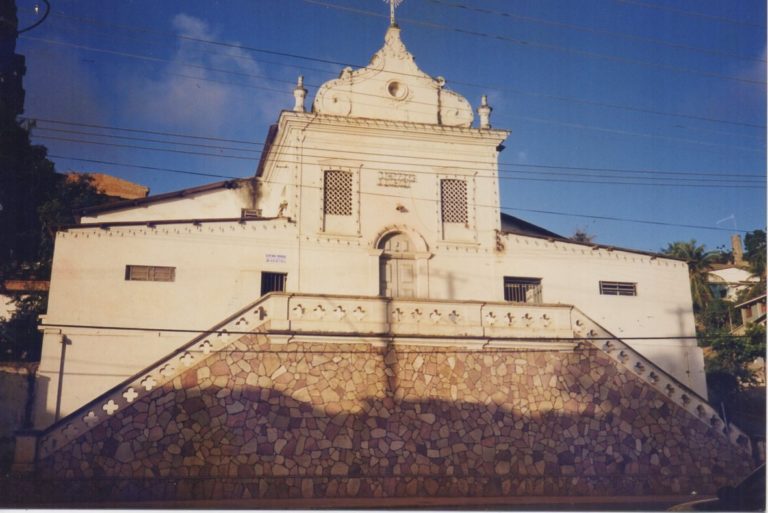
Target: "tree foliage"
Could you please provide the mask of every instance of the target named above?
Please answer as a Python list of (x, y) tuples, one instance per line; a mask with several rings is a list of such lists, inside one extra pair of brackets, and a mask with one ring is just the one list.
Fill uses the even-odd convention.
[(596, 235), (588, 233), (585, 229), (581, 228), (577, 228), (574, 233), (571, 237), (571, 239), (577, 242), (586, 243), (592, 243), (596, 240)]
[[(31, 144), (29, 130), (18, 123), (5, 103), (0, 102), (0, 292), (5, 280), (10, 278), (49, 280), (56, 226), (75, 222), (73, 210), (102, 202), (106, 198), (98, 194), (86, 174), (72, 180), (56, 173), (53, 163), (47, 159), (47, 148)], [(32, 361), (39, 358), (41, 336), (36, 327), (38, 316), (46, 310), (47, 294), (14, 294), (12, 301), (15, 311), (9, 318), (0, 318), (0, 360), (21, 360)]]
[(704, 245), (700, 245), (694, 240), (688, 241), (680, 241), (669, 243), (667, 247), (662, 250), (662, 253), (678, 259), (685, 260), (688, 264), (692, 299), (693, 301), (694, 313), (698, 314), (704, 311), (713, 299), (712, 291), (709, 286), (707, 275), (717, 258), (717, 252), (711, 252), (707, 251)]
[(755, 230), (746, 234), (744, 241), (745, 250), (744, 255), (745, 260), (749, 262), (752, 273), (757, 276), (764, 278), (766, 273), (766, 232), (763, 230)]
[(765, 326), (754, 324), (748, 327), (744, 336), (733, 336), (724, 330), (714, 333), (709, 339), (709, 348), (705, 360), (708, 383), (716, 396), (723, 400), (744, 388), (756, 384), (756, 374), (751, 366), (756, 359), (765, 357), (766, 349), (766, 337)]

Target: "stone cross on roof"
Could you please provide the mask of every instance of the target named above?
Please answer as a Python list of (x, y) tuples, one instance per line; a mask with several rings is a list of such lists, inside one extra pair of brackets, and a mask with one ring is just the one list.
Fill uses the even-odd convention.
[(391, 27), (396, 25), (395, 16), (395, 12), (396, 8), (405, 0), (383, 0), (386, 2), (390, 4), (390, 23)]

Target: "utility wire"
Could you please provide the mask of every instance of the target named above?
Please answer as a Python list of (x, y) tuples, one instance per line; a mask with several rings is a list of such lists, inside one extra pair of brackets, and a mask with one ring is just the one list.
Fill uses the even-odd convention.
[[(755, 80), (716, 73), (698, 69), (660, 63), (625, 57), (617, 55), (575, 49), (558, 45), (514, 38), (502, 35), (470, 30), (430, 22), (400, 17), (398, 22), (464, 34), (508, 43), (525, 48), (535, 48), (590, 58), (665, 70), (674, 72), (732, 81), (764, 87), (766, 84), (766, 80)], [(304, 2), (342, 11), (352, 12), (361, 15), (384, 18), (389, 17), (377, 12), (334, 4), (319, 0), (303, 0)]]
[(244, 178), (235, 176), (210, 173), (197, 172), (172, 168), (161, 167), (141, 165), (93, 159), (89, 159), (76, 157), (48, 154), (48, 157), (76, 161), (107, 165), (126, 167), (148, 170), (180, 174), (219, 178), (230, 179), (239, 179)]
[[(756, 178), (763, 180), (767, 177), (764, 172), (760, 174), (718, 173), (713, 173), (697, 171), (677, 172), (643, 169), (636, 169), (597, 167), (564, 166), (521, 163), (499, 163), (499, 167), (526, 167), (550, 169), (565, 169), (585, 171), (595, 171), (640, 174), (676, 175), (687, 176), (716, 176), (729, 178), (738, 177)], [(36, 122), (117, 131), (182, 138), (251, 145), (263, 147), (265, 143), (234, 139), (211, 137), (199, 135), (143, 129), (120, 127), (112, 125), (105, 125), (90, 123), (85, 123), (30, 116), (26, 119)], [(392, 153), (382, 153), (345, 150), (346, 153), (391, 157), (396, 155)], [(281, 148), (297, 148), (317, 150), (322, 148), (303, 146), (297, 147), (284, 145), (280, 145)], [(462, 162), (476, 164), (475, 160), (463, 160), (452, 157), (452, 162)], [(424, 160), (435, 160), (430, 157), (407, 156), (411, 159)]]
[(531, 209), (527, 209), (512, 207), (502, 207), (502, 210), (519, 211), (533, 213), (537, 213), (562, 216), (568, 216), (595, 219), (613, 221), (628, 222), (664, 226), (671, 226), (729, 232), (737, 231), (743, 233), (750, 233), (750, 230), (741, 230), (720, 228), (689, 224), (671, 223), (656, 221), (632, 219), (619, 217), (590, 215), (567, 212), (562, 212), (545, 210)]
[(501, 11), (442, 0), (425, 0), (430, 3), (467, 11), (471, 11), (489, 15), (513, 19), (525, 22), (548, 25), (572, 30), (648, 43), (661, 46), (727, 58), (758, 62), (766, 62), (765, 59), (744, 56), (733, 52), (703, 48), (665, 40), (621, 32), (596, 28), (583, 25), (561, 22), (549, 19), (522, 15), (510, 12)]
[[(692, 228), (716, 231), (750, 233), (750, 230), (745, 230), (731, 229), (699, 225), (684, 224), (638, 219), (601, 216), (544, 210), (523, 209), (521, 208), (502, 205), (490, 205), (476, 204), (475, 207), (498, 208), (503, 211), (520, 211), (596, 219), (621, 222), (632, 223), (649, 224), (663, 226)], [(55, 155), (51, 155), (51, 157), (111, 165), (130, 167), (147, 168), (159, 170), (163, 170), (165, 168), (151, 168), (148, 166), (135, 166), (130, 164), (92, 159), (84, 159), (73, 157)], [(320, 186), (313, 186), (306, 184), (300, 185), (287, 182), (280, 182), (272, 180), (266, 183), (281, 185), (290, 185), (310, 189), (321, 190)], [(402, 199), (402, 196), (391, 194), (364, 192), (369, 196), (387, 197), (397, 199)], [(439, 203), (439, 200), (432, 198), (410, 198), (415, 200)], [(240, 179), (245, 179), (245, 177), (240, 177), (221, 175), (215, 175), (223, 178)], [(183, 171), (177, 170), (171, 170), (180, 174)]]
[[(44, 328), (98, 329), (121, 331), (141, 331), (198, 334), (258, 335), (260, 332), (244, 330), (211, 329), (166, 328), (156, 327), (137, 327), (102, 325), (55, 323), (44, 322), (37, 325)], [(732, 339), (751, 338), (747, 335), (711, 335), (689, 336), (673, 335), (675, 336), (614, 336), (592, 337), (588, 336), (578, 337), (503, 337), (521, 341), (573, 341), (596, 340), (688, 340), (726, 338)], [(358, 338), (368, 336), (368, 337), (387, 336), (392, 338), (423, 337), (423, 335), (413, 334), (376, 333), (370, 334), (334, 332), (334, 336)], [(217, 352), (263, 352), (238, 349), (232, 349), (224, 348)], [(484, 339), (493, 337), (486, 337), (479, 336), (470, 338)], [(195, 352), (191, 347), (186, 350)]]
[[(151, 170), (163, 172), (230, 179), (244, 179), (248, 177), (229, 175), (188, 171), (177, 169), (160, 167), (136, 165), (128, 163), (76, 157), (51, 154), (50, 157), (74, 161), (116, 166), (141, 169)], [(594, 181), (576, 180), (544, 179), (536, 179), (521, 177), (516, 177), (503, 175), (498, 177), (489, 177), (481, 176), (478, 178), (484, 178), (504, 180), (521, 181), (558, 182), (603, 185), (632, 185), (661, 187), (668, 186), (693, 186), (686, 184), (652, 183)], [(555, 176), (580, 176), (589, 177), (589, 175), (552, 174)], [(308, 188), (316, 188), (305, 184), (301, 187)], [(518, 172), (521, 173), (532, 174), (536, 175), (536, 172)], [(627, 177), (627, 181), (638, 177)], [(372, 171), (377, 171), (377, 169), (372, 169), (368, 168)], [(271, 180), (269, 183), (278, 183)], [(292, 185), (286, 182), (284, 185)], [(711, 186), (717, 189), (718, 186)], [(510, 171), (512, 174), (517, 172)]]
[[(288, 84), (295, 86), (295, 82), (291, 80), (273, 78), (266, 75), (250, 73), (220, 68), (216, 68), (185, 62), (181, 62), (170, 59), (93, 47), (43, 38), (27, 37), (24, 39), (55, 45), (89, 51), (154, 62), (159, 62), (173, 64), (179, 64), (186, 67), (220, 73), (281, 83)], [(382, 94), (367, 93), (359, 91), (347, 91), (348, 95), (371, 97), (378, 99), (387, 98)], [(426, 105), (431, 107), (435, 104), (428, 102), (413, 100), (409, 102), (416, 105)], [(318, 88), (323, 84), (312, 84), (306, 81), (304, 86)], [(472, 113), (471, 107), (467, 109), (459, 106), (458, 110)], [(357, 100), (355, 102), (364, 105), (376, 105)], [(421, 113), (431, 112), (431, 110), (416, 111)], [(188, 77), (191, 79), (200, 79), (197, 77)], [(279, 91), (283, 93), (288, 93), (288, 91)], [(234, 85), (241, 85), (237, 83), (231, 83)]]
[[(747, 147), (702, 141), (690, 139), (638, 132), (627, 131), (589, 125), (562, 122), (537, 118), (516, 116), (518, 119), (567, 127), (573, 129), (586, 129), (623, 135), (642, 137), (716, 147), (723, 147), (746, 151), (764, 151), (764, 148)], [(173, 62), (169, 59), (165, 59), (122, 52), (117, 52), (57, 41), (30, 37), (32, 40), (93, 51), (118, 54), (122, 56), (164, 62)], [(213, 68), (192, 64), (182, 64), (195, 68), (262, 79), (287, 83), (293, 83), (289, 81), (269, 78), (263, 75), (257, 75), (241, 72)], [(358, 92), (349, 93), (354, 94), (379, 98), (385, 98), (381, 95)], [(427, 105), (431, 107), (432, 103), (422, 102), (412, 102)], [(358, 102), (364, 104), (366, 102)]]
[[(664, 136), (656, 134), (637, 133), (620, 130), (576, 124), (523, 116), (512, 116), (513, 118), (548, 124), (562, 125), (571, 128), (587, 129), (615, 133), (622, 135), (636, 135), (641, 137), (656, 138), (681, 142), (738, 149), (746, 151), (763, 151), (765, 147), (746, 147), (681, 138), (670, 136)], [(225, 81), (203, 77), (187, 75), (159, 70), (158, 72), (195, 81), (201, 81), (218, 83), (269, 91), (287, 95), (289, 91), (239, 82)], [(727, 135), (735, 137), (744, 137), (764, 141), (764, 135), (757, 135), (743, 134), (700, 127), (678, 125), (674, 128), (682, 128), (687, 130), (709, 132)], [(254, 75), (254, 77), (262, 78), (266, 80), (293, 84), (291, 81), (268, 78)], [(383, 96), (366, 93), (355, 92), (350, 94), (371, 96), (383, 99)], [(204, 68), (213, 71), (227, 73), (230, 71), (212, 68)], [(433, 104), (425, 102), (412, 101), (412, 103), (432, 106)], [(373, 105), (360, 101), (355, 100), (358, 105)], [(306, 83), (305, 86), (314, 87), (320, 86)], [(93, 51), (103, 51), (100, 49), (93, 49)], [(134, 55), (137, 59), (141, 57)]]
[[(90, 133), (79, 131), (39, 127), (39, 130), (124, 139), (167, 144), (175, 144), (200, 148), (231, 150), (236, 151), (254, 153), (259, 153), (260, 150), (219, 146), (196, 144), (162, 140)], [(403, 155), (390, 152), (384, 153), (344, 150), (348, 154), (375, 156), (390, 158), (402, 157), (411, 160), (427, 160), (428, 164), (411, 163), (410, 165), (432, 168), (434, 158)], [(458, 169), (477, 170), (477, 165), (489, 165), (473, 160), (459, 159), (452, 156), (451, 163), (469, 163), (472, 167), (451, 166)], [(40, 138), (92, 144), (111, 144), (88, 140), (36, 135)], [(627, 173), (645, 173), (664, 174), (680, 176), (697, 176), (702, 173), (682, 173), (623, 170), (621, 171)], [(536, 166), (543, 168), (548, 168), (599, 171), (619, 171), (608, 168), (574, 168), (566, 166)], [(713, 174), (711, 176), (721, 176), (733, 181), (734, 177), (752, 178), (762, 183), (763, 177), (759, 175)], [(323, 151), (327, 148), (318, 148), (303, 146), (277, 145), (273, 149), (316, 150)], [(248, 158), (240, 156), (225, 155), (220, 153), (215, 154), (205, 153), (192, 153), (197, 155), (239, 158), (250, 160), (260, 160), (256, 158)], [(402, 164), (389, 160), (378, 160), (362, 157), (361, 161), (383, 164)], [(535, 165), (504, 163), (503, 167), (530, 167)], [(165, 148), (146, 147), (142, 146), (135, 149), (147, 149), (166, 152)], [(306, 152), (301, 155), (318, 157), (323, 156)], [(724, 181), (701, 178), (696, 181)], [(299, 156), (296, 152), (285, 156)], [(179, 152), (179, 150), (167, 150), (171, 152)], [(642, 178), (640, 177), (625, 177), (629, 178)]]
[[(261, 153), (262, 150), (238, 148), (172, 141), (126, 136), (118, 136), (110, 134), (97, 134), (73, 130), (65, 130), (37, 127), (36, 130), (50, 131), (54, 132), (112, 138), (125, 140), (149, 142), (199, 148), (215, 149), (256, 153)], [(742, 179), (735, 181), (733, 177), (721, 178), (687, 178), (673, 177), (617, 176), (613, 175), (606, 178), (617, 179), (648, 180), (660, 180), (684, 182), (715, 182), (729, 184), (736, 182), (753, 184), (757, 186), (764, 184), (765, 180), (759, 179), (754, 181)], [(577, 173), (568, 173), (545, 171), (523, 171), (500, 169), (500, 173), (547, 175), (592, 178), (602, 178), (607, 176), (603, 175)], [(288, 149), (298, 151), (293, 153), (283, 153), (283, 157), (294, 157), (298, 156), (322, 158), (326, 155), (306, 153), (302, 150), (314, 150), (321, 151), (325, 149), (302, 146), (279, 145), (275, 149)], [(387, 157), (402, 157), (398, 155), (355, 151), (349, 151), (350, 154), (360, 154)], [(412, 157), (421, 160), (429, 160), (431, 164), (411, 164), (430, 168), (434, 167), (434, 159), (427, 157)], [(394, 162), (369, 159), (360, 159), (364, 162), (378, 164), (397, 164)], [(482, 164), (476, 161), (452, 159), (451, 162), (461, 162), (475, 164)], [(474, 170), (478, 168), (461, 167), (465, 170)], [(94, 141), (82, 140), (86, 144)], [(154, 148), (161, 151), (164, 148)], [(433, 172), (424, 174), (439, 174)]]
[[(766, 128), (766, 125), (734, 121), (691, 114), (662, 111), (639, 107), (566, 96), (561, 96), (544, 93), (527, 91), (504, 86), (472, 83), (459, 81), (451, 81), (454, 84), (486, 90), (491, 90), (535, 97), (540, 97), (560, 101), (578, 103), (600, 107), (674, 117), (758, 128)], [(105, 23), (95, 19), (64, 15), (55, 11), (54, 15), (88, 24), (95, 24), (143, 34), (153, 34), (181, 40), (189, 40), (189, 38), (172, 32)], [(280, 56), (343, 66), (349, 66), (366, 69), (365, 65), (322, 59), (294, 54), (282, 54), (277, 52), (234, 44), (223, 43), (216, 41), (198, 40), (197, 43), (216, 45), (220, 43), (225, 46), (253, 52), (273, 53)], [(317, 70), (314, 68), (309, 68), (292, 64), (283, 63), (282, 65), (302, 69)], [(409, 76), (410, 74), (400, 73), (399, 74)], [(320, 71), (327, 74), (327, 71)], [(255, 60), (259, 62), (268, 62)]]
[[(232, 159), (256, 162), (260, 161), (259, 158), (234, 155), (229, 155), (162, 148), (95, 141), (52, 136), (39, 135), (35, 136), (42, 139), (114, 147), (174, 153), (190, 155)], [(728, 183), (723, 184), (655, 183), (611, 182), (602, 181), (570, 180), (510, 177), (501, 176), (498, 178), (529, 181), (558, 182), (606, 185), (637, 185), (683, 187), (720, 188), (738, 188), (745, 189), (764, 188), (765, 184), (756, 182), (750, 185), (736, 185)], [(368, 160), (367, 162), (382, 164), (402, 165), (403, 164), (391, 161), (374, 161)], [(412, 170), (411, 173), (433, 175), (440, 175), (440, 173), (427, 171), (418, 171)], [(292, 156), (321, 157), (321, 155), (304, 154), (294, 153), (285, 156)], [(642, 179), (649, 180), (648, 178), (638, 177), (611, 177), (627, 180), (634, 179), (638, 180)], [(369, 167), (368, 170), (379, 171), (391, 171), (391, 168), (383, 168)], [(454, 169), (477, 171), (477, 168), (463, 168), (455, 166), (449, 166)], [(421, 164), (410, 164), (412, 165), (432, 168), (435, 165)], [(654, 178), (658, 180), (665, 180), (660, 178)], [(666, 180), (673, 180), (673, 178), (667, 178)], [(505, 171), (511, 173), (516, 171)], [(284, 161), (290, 164), (291, 161)], [(675, 179), (679, 181), (685, 179)], [(726, 180), (718, 180), (727, 182)]]
[(703, 13), (691, 11), (637, 0), (613, 0), (618, 3), (638, 6), (646, 8), (665, 11), (691, 17), (698, 17), (714, 21), (731, 24), (751, 26), (765, 29), (766, 25), (719, 16), (711, 15)]

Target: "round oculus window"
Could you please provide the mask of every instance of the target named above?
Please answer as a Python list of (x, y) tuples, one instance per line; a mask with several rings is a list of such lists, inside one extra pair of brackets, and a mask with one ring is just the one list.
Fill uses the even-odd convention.
[(400, 100), (404, 99), (408, 95), (408, 90), (407, 86), (397, 81), (392, 81), (387, 84), (387, 91), (391, 97), (395, 99)]

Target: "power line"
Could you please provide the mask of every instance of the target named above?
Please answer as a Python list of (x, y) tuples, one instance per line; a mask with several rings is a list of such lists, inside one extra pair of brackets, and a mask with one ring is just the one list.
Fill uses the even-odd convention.
[[(207, 335), (221, 334), (238, 335), (248, 335), (259, 334), (259, 332), (244, 330), (212, 329), (166, 328), (159, 327), (96, 325), (86, 324), (51, 323), (44, 322), (37, 325), (43, 328), (98, 329), (119, 331), (162, 332)], [(580, 341), (591, 340), (595, 341), (610, 340), (689, 340), (723, 338), (736, 339), (750, 337), (746, 335), (703, 335), (691, 336), (676, 335), (672, 336), (613, 336), (593, 337), (589, 336), (569, 337), (490, 337), (476, 336), (462, 337), (476, 339), (499, 338), (522, 341)], [(400, 334), (388, 332), (374, 333), (318, 332), (318, 334), (326, 336), (331, 335), (335, 336), (360, 338), (361, 337), (415, 338), (432, 338), (421, 334)], [(216, 352), (240, 352), (247, 353), (254, 352), (263, 353), (263, 350), (248, 350), (223, 348)], [(294, 333), (286, 330), (271, 330), (265, 334), (276, 333)], [(187, 352), (199, 352), (193, 348), (186, 348)], [(445, 338), (445, 335), (439, 335), (433, 338)]]
[[(744, 188), (749, 189), (765, 187), (764, 184), (756, 182), (750, 185), (732, 185), (729, 180), (710, 180), (728, 183), (722, 184), (659, 183), (613, 182), (602, 181), (570, 180), (511, 177), (499, 175), (499, 179), (509, 179), (529, 181), (547, 181), (571, 183), (579, 183), (605, 185), (635, 185), (658, 186), (686, 187), (721, 188)], [(95, 145), (175, 153), (191, 155), (224, 158), (258, 162), (260, 158), (189, 151), (114, 143), (41, 135), (37, 135), (38, 138)], [(355, 159), (376, 164), (387, 164), (398, 165), (401, 164), (393, 161), (379, 161), (367, 159)], [(285, 156), (323, 157), (321, 155), (305, 154), (305, 153), (285, 154)], [(635, 177), (610, 177), (628, 180), (650, 180), (651, 178)], [(441, 173), (426, 171), (417, 171), (413, 170), (409, 172), (419, 174), (438, 175)], [(652, 178), (657, 180), (686, 180), (678, 178)], [(369, 170), (384, 171), (389, 171), (392, 169), (380, 168), (368, 168)], [(409, 164), (411, 165), (432, 168), (430, 164)], [(452, 166), (452, 169), (477, 170), (477, 168), (464, 168)], [(507, 170), (508, 173), (522, 173), (518, 171)], [(579, 176), (572, 174), (568, 176)]]
[[(615, 109), (665, 116), (674, 117), (757, 128), (766, 128), (767, 125), (741, 122), (684, 113), (677, 113), (586, 99), (576, 97), (553, 95), (545, 93), (526, 91), (505, 86), (481, 84), (459, 81), (451, 81), (454, 84), (486, 90), (492, 90), (535, 97), (540, 97), (560, 101), (577, 103)], [(105, 23), (99, 20), (66, 15), (57, 12), (53, 15), (88, 24), (95, 24), (143, 34), (152, 34), (182, 40), (189, 40), (190, 38), (172, 32)], [(364, 69), (368, 66), (363, 65), (317, 58), (295, 54), (288, 54), (227, 43), (220, 43), (225, 46), (255, 52), (272, 53), (280, 56), (343, 66), (351, 66)], [(324, 70), (284, 63), (281, 65), (301, 69), (319, 71), (323, 73), (329, 73)], [(205, 40), (197, 40), (198, 43), (215, 45), (221, 42)], [(410, 74), (397, 73), (403, 75), (410, 76)], [(253, 59), (259, 62), (270, 62)]]
[(519, 211), (525, 212), (546, 214), (562, 216), (567, 216), (605, 220), (611, 221), (626, 222), (666, 226), (670, 226), (730, 232), (736, 231), (743, 233), (750, 233), (749, 230), (726, 229), (722, 228), (688, 224), (671, 223), (656, 221), (634, 219), (606, 216), (601, 216), (544, 210), (532, 209), (527, 209), (512, 207), (502, 207), (502, 210)]
[(555, 26), (572, 30), (649, 43), (661, 46), (729, 58), (758, 62), (766, 62), (766, 60), (752, 57), (747, 57), (731, 52), (703, 48), (664, 40), (656, 38), (645, 37), (627, 33), (590, 27), (583, 25), (561, 22), (548, 19), (495, 10), (442, 0), (425, 0), (431, 3), (458, 9), (514, 19), (527, 22)]
[[(405, 23), (458, 33), (505, 42), (525, 48), (536, 48), (575, 55), (583, 57), (635, 65), (712, 78), (734, 81), (747, 84), (765, 86), (766, 80), (756, 80), (709, 72), (703, 70), (659, 63), (609, 54), (571, 48), (558, 45), (514, 38), (502, 35), (464, 29), (431, 22), (405, 18), (399, 18), (398, 20)], [(334, 4), (318, 0), (303, 0), (304, 2), (342, 11), (346, 11), (368, 16), (379, 17), (387, 17), (381, 13)]]
[[(501, 205), (488, 205), (476, 204), (477, 207), (496, 208), (508, 211), (520, 211), (585, 218), (632, 223), (649, 224), (664, 226), (692, 228), (726, 232), (731, 232), (735, 231), (743, 233), (750, 233), (750, 230), (741, 230), (688, 224), (684, 224), (638, 219), (601, 216), (544, 210), (525, 209), (521, 208)], [(130, 167), (136, 167), (142, 169), (164, 170), (167, 168), (158, 168), (147, 166), (139, 166), (131, 164), (117, 162), (92, 159), (86, 159), (56, 155), (51, 155), (51, 157), (111, 165)], [(273, 180), (266, 183), (292, 185), (299, 187), (310, 189), (321, 190), (320, 186), (313, 186), (305, 184), (301, 185), (284, 182), (278, 182)], [(396, 198), (401, 198), (401, 196), (390, 194), (365, 192), (366, 195), (373, 196)], [(439, 200), (432, 198), (410, 198), (419, 201), (428, 201), (437, 203)], [(239, 177), (223, 175), (214, 175), (222, 178), (239, 179), (243, 179), (243, 177)], [(171, 170), (171, 172), (190, 174), (200, 174), (198, 173), (188, 173), (178, 170)]]
[[(726, 187), (735, 187), (734, 182), (737, 182), (731, 177), (718, 179), (706, 178), (655, 177), (635, 176), (612, 176), (578, 173), (568, 173), (545, 171), (521, 171), (505, 169), (501, 169), (499, 179), (512, 179), (512, 177), (501, 175), (501, 173), (515, 174), (532, 174), (538, 176), (542, 174), (557, 176), (589, 178), (603, 178), (627, 180), (654, 180), (656, 183), (616, 182), (596, 182), (583, 180), (569, 181), (571, 183), (594, 183), (617, 184), (649, 185), (660, 186), (666, 185), (681, 186), (690, 184), (669, 183), (670, 181), (699, 183), (703, 182), (718, 183)], [(126, 136), (117, 136), (109, 134), (96, 134), (78, 131), (50, 129), (38, 126), (37, 130), (42, 130), (74, 134), (78, 134), (157, 143), (179, 145), (198, 148), (219, 149), (250, 152), (261, 152), (261, 150), (244, 149), (185, 143), (176, 141), (166, 141)], [(297, 153), (283, 153), (284, 157), (298, 156), (322, 158), (323, 155), (304, 153), (303, 150), (324, 150), (320, 148), (316, 148), (300, 146), (281, 145), (274, 148), (297, 150)], [(385, 157), (402, 157), (402, 155), (385, 154), (368, 152), (351, 151), (348, 153), (371, 155)], [(368, 163), (379, 164), (395, 164), (395, 162), (369, 159), (358, 159)], [(740, 183), (748, 183), (755, 186), (762, 186), (764, 181), (749, 181), (741, 178)], [(454, 162), (467, 162), (479, 165), (479, 162), (455, 159), (450, 159)], [(433, 164), (411, 164), (413, 165), (431, 168)], [(85, 140), (76, 140), (87, 144), (91, 143), (98, 144), (98, 142)], [(433, 160), (426, 157), (413, 157), (422, 160)], [(424, 172), (420, 174), (439, 174), (434, 172)], [(164, 148), (153, 148), (162, 152)], [(459, 169), (472, 170), (473, 168), (464, 168)], [(721, 185), (710, 185), (715, 188)], [(667, 182), (658, 182), (663, 179)]]
[[(518, 119), (542, 123), (566, 126), (570, 128), (588, 129), (624, 135), (636, 135), (640, 137), (655, 138), (672, 141), (743, 150), (748, 151), (763, 151), (764, 147), (747, 147), (702, 141), (655, 134), (639, 133), (614, 129), (542, 119), (538, 118), (519, 116), (512, 116)], [(195, 81), (213, 82), (276, 92), (287, 95), (289, 91), (243, 83), (217, 80), (206, 77), (198, 77), (162, 71), (158, 72)], [(765, 136), (756, 136), (696, 127), (681, 126), (681, 128), (697, 131), (708, 131), (738, 137), (746, 137), (763, 141)], [(253, 77), (267, 80), (293, 84), (292, 81), (273, 79), (253, 74)], [(229, 71), (213, 68), (208, 68), (196, 65), (181, 64), (187, 66), (192, 66), (217, 72), (229, 73)], [(383, 96), (367, 93), (353, 92), (356, 94), (383, 98)], [(109, 50), (90, 48), (83, 48), (89, 50), (109, 53)], [(412, 103), (432, 106), (432, 103), (413, 101)], [(141, 56), (121, 53), (122, 56), (141, 58)], [(364, 102), (356, 101), (356, 103), (363, 105), (373, 105)], [(319, 85), (304, 83), (310, 87), (319, 87)], [(154, 61), (158, 58), (150, 58)], [(163, 60), (170, 63), (170, 60)]]
[[(763, 148), (748, 147), (709, 142), (647, 133), (627, 131), (589, 125), (571, 123), (528, 117), (517, 116), (518, 119), (562, 126), (574, 129), (587, 129), (623, 135), (651, 138), (676, 142), (734, 149), (746, 151), (764, 151)], [(119, 52), (58, 41), (30, 37), (29, 39), (46, 43), (111, 54), (132, 58), (171, 63), (173, 60), (124, 52)], [(273, 81), (294, 84), (290, 81), (270, 78), (266, 76), (221, 69), (186, 63), (179, 63), (185, 66), (212, 71)], [(368, 96), (381, 99), (383, 95), (359, 92), (349, 92), (349, 94)], [(412, 103), (433, 106), (433, 103), (413, 101)], [(364, 105), (371, 105), (364, 102), (357, 102)], [(320, 87), (320, 85), (310, 85), (314, 87)]]
[[(229, 179), (243, 179), (243, 176), (239, 176), (207, 173), (188, 171), (170, 168), (136, 165), (128, 163), (67, 156), (51, 154), (50, 158), (57, 158), (68, 160), (92, 163), (158, 171)], [(570, 180), (531, 178), (507, 176), (503, 175), (496, 177), (480, 177), (484, 178), (517, 181), (529, 181), (607, 185), (628, 185), (651, 186), (660, 187), (669, 186), (673, 187), (678, 186), (684, 187), (688, 186), (693, 187), (693, 185), (686, 184), (660, 183), (615, 182), (605, 181)], [(569, 177), (576, 176), (590, 177), (590, 175), (580, 175), (558, 174), (556, 173), (552, 175)], [(304, 184), (303, 188), (319, 189), (320, 188)], [(510, 173), (515, 173), (536, 174), (533, 172), (520, 172), (510, 171)], [(640, 179), (636, 177), (628, 177), (623, 179), (627, 180)], [(413, 171), (417, 174), (436, 174), (434, 173), (428, 173)], [(373, 168), (368, 169), (372, 171), (376, 171), (379, 169)], [(382, 194), (383, 196), (392, 197), (396, 196)], [(712, 185), (713, 188), (720, 188), (716, 185)], [(290, 185), (288, 182), (280, 184)], [(278, 183), (271, 180), (269, 183)], [(754, 188), (752, 187), (739, 187), (742, 188)], [(480, 206), (489, 206), (487, 205), (477, 205)]]
[(209, 177), (231, 179), (239, 179), (243, 177), (237, 177), (237, 176), (208, 173), (190, 171), (171, 168), (151, 166), (132, 164), (110, 161), (83, 158), (49, 154), (48, 157), (69, 160), (93, 163), (126, 167), (171, 173)]
[[(179, 64), (186, 67), (250, 78), (255, 78), (272, 82), (276, 82), (288, 84), (295, 87), (295, 82), (291, 80), (273, 78), (266, 75), (262, 75), (200, 65), (186, 62), (145, 55), (93, 47), (43, 38), (27, 37), (26, 39), (54, 45), (62, 46), (89, 51), (154, 62), (160, 62), (174, 64)], [(381, 94), (367, 93), (359, 91), (347, 91), (351, 95), (371, 97), (380, 99), (387, 97)], [(410, 103), (418, 105), (427, 105), (432, 107), (433, 103), (415, 100), (411, 100)], [(306, 81), (304, 86), (319, 88), (323, 84), (312, 84)], [(472, 108), (467, 109), (460, 106), (457, 110), (472, 112)], [(364, 105), (374, 105), (368, 103), (362, 102), (356, 99), (356, 103)], [(230, 83), (233, 85), (242, 85), (239, 83)], [(193, 79), (200, 79), (197, 77), (187, 77)], [(287, 91), (281, 91), (280, 92), (287, 93)], [(420, 112), (429, 112), (425, 110)]]
[[(689, 176), (716, 176), (729, 178), (738, 177), (754, 178), (764, 180), (767, 175), (763, 174), (711, 173), (698, 171), (678, 172), (644, 169), (637, 169), (598, 167), (565, 166), (522, 163), (499, 163), (499, 167), (525, 167), (549, 169), (564, 169), (584, 171), (593, 171), (640, 174), (651, 174)], [(112, 125), (106, 125), (59, 120), (31, 116), (26, 119), (38, 122), (98, 129), (174, 137), (252, 145), (264, 147), (264, 143), (234, 139), (212, 137), (192, 134), (143, 129), (120, 127)], [(365, 152), (357, 150), (345, 150), (346, 153), (391, 157), (397, 155), (390, 153)], [(281, 148), (298, 148), (316, 150), (322, 149), (305, 146), (296, 147), (285, 145), (280, 145)], [(464, 160), (451, 157), (452, 162), (461, 162), (475, 164), (475, 160)], [(431, 157), (408, 156), (409, 159), (426, 160), (433, 161)], [(453, 151), (452, 155), (458, 153)]]
[(683, 143), (726, 148), (746, 151), (765, 152), (765, 147), (737, 146), (733, 145), (709, 142), (683, 138), (638, 132), (594, 126), (577, 123), (573, 123), (523, 116), (509, 116), (514, 119), (518, 119), (566, 127), (574, 129), (583, 129), (592, 130), (619, 135), (657, 139)]
[(715, 21), (732, 24), (752, 26), (758, 28), (766, 28), (766, 25), (719, 16), (712, 15), (691, 11), (681, 9), (637, 0), (613, 0), (618, 3), (634, 5), (650, 9), (660, 10), (674, 13), (686, 16), (694, 17), (698, 17)]

